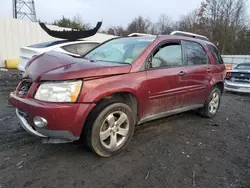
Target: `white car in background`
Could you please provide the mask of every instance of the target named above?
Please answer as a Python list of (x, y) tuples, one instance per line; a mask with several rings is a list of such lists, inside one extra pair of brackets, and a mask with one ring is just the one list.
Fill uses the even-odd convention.
[(25, 71), (26, 64), (35, 56), (39, 55), (43, 53), (51, 51), (55, 51), (75, 56), (81, 56), (83, 55), (101, 43), (102, 42), (96, 41), (89, 41), (79, 40), (75, 41), (61, 40), (56, 40), (58, 41), (53, 41), (40, 43), (25, 47), (20, 48), (20, 62), (18, 66), (18, 69), (23, 72)]

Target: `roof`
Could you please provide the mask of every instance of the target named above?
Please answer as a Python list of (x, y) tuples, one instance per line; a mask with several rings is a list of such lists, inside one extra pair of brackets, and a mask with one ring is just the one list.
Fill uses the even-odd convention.
[(175, 39), (184, 40), (188, 40), (201, 43), (204, 44), (209, 44), (215, 46), (214, 44), (209, 41), (202, 40), (197, 38), (188, 37), (184, 36), (170, 35), (159, 35), (156, 37), (163, 39)]
[(154, 38), (164, 40), (172, 39), (175, 40), (173, 39), (183, 40), (187, 40), (197, 42), (202, 44), (207, 45), (207, 44), (215, 46), (214, 44), (209, 41), (204, 40), (196, 38), (184, 36), (174, 35), (145, 35), (143, 36), (133, 36), (131, 37), (136, 37), (145, 39), (147, 38), (151, 39)]
[(205, 36), (194, 33), (181, 31), (172, 31), (174, 32), (170, 33), (170, 35), (185, 36), (199, 39), (209, 41), (209, 39)]
[(246, 62), (244, 63), (240, 63), (237, 65), (250, 65), (250, 62)]

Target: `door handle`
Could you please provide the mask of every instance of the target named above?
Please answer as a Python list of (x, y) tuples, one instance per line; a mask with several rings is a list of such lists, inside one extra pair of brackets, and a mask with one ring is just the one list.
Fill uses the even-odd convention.
[(177, 75), (181, 76), (185, 76), (187, 73), (183, 71), (182, 71)]
[(209, 67), (207, 70), (208, 73), (212, 71), (211, 70)]

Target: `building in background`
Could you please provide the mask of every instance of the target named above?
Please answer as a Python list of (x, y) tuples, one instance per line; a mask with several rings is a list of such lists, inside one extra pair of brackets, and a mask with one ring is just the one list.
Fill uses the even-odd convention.
[[(57, 38), (54, 38), (50, 36), (40, 27), (38, 23), (34, 22), (31, 22), (27, 20), (10, 19), (8, 18), (0, 17), (0, 42), (1, 40), (0, 47), (0, 67), (5, 67), (5, 60), (8, 59), (18, 59), (20, 54), (20, 47), (27, 46), (38, 43), (49, 41), (58, 40)], [(97, 34), (91, 37), (84, 39), (86, 40), (103, 42), (112, 38), (116, 37), (117, 36), (100, 33), (97, 33)], [(47, 26), (51, 29), (56, 30), (62, 31), (63, 30), (72, 30), (68, 28), (64, 28), (52, 25)]]

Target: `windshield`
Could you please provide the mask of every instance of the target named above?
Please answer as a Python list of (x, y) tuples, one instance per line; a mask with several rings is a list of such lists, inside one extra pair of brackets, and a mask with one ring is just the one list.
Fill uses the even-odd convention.
[(85, 56), (83, 57), (92, 61), (105, 61), (117, 63), (127, 63), (131, 64), (134, 60), (138, 58), (139, 56), (144, 50), (155, 38), (156, 37), (133, 37), (129, 38), (121, 38), (112, 40), (100, 46), (93, 50)]
[(235, 68), (237, 69), (244, 70), (250, 70), (250, 64), (241, 64), (243, 65), (239, 65)]

